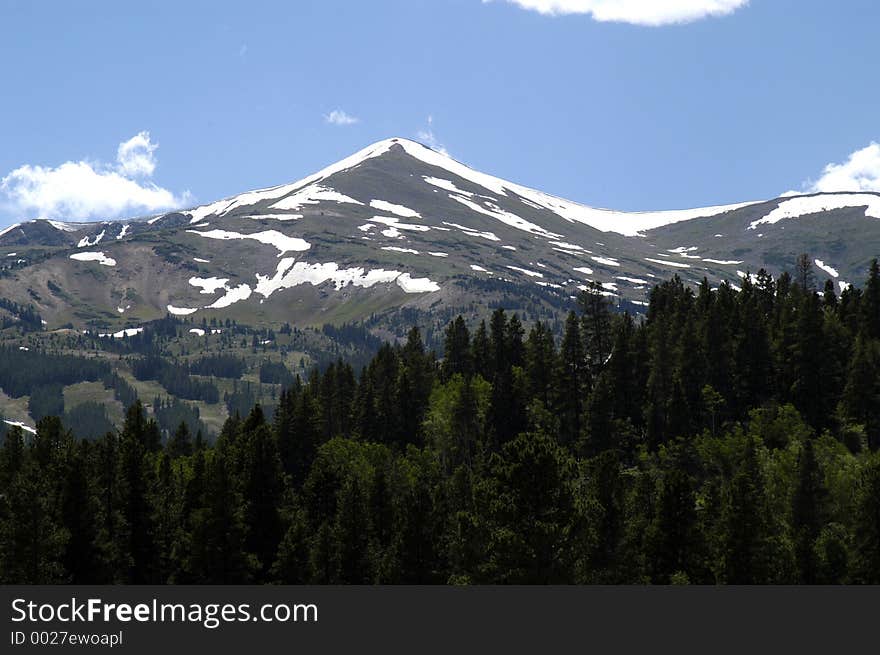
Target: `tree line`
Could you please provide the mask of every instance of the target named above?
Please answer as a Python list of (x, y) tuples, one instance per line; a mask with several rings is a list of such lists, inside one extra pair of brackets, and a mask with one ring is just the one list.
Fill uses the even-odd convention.
[(446, 329), (442, 362), (426, 349), (416, 328), (401, 345), (385, 344), (360, 372), (340, 360), (283, 390), (271, 421), (258, 406), (228, 419), (215, 443), (207, 444), (183, 423), (167, 438), (137, 401), (128, 409), (123, 427), (95, 441), (79, 440), (54, 417), (42, 418), (33, 438), (12, 427), (0, 453), (0, 580), (9, 583), (258, 583), (601, 584), (880, 583), (880, 269), (874, 261), (864, 288), (814, 290), (815, 281), (800, 268), (776, 279), (761, 270), (737, 292), (727, 283), (713, 290), (705, 280), (695, 291), (676, 277), (652, 289), (645, 321), (613, 313), (597, 287), (582, 294), (559, 339), (540, 321), (526, 329), (518, 316), (499, 309), (476, 327), (457, 317)]

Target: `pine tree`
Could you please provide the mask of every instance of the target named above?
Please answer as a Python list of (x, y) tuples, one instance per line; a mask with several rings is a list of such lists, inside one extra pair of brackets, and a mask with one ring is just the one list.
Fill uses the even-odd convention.
[(448, 325), (445, 335), (444, 357), (441, 369), (443, 379), (448, 380), (454, 375), (459, 374), (467, 376), (473, 372), (473, 364), (470, 351), (470, 336), (463, 317), (460, 315)]
[(471, 359), (474, 373), (488, 380), (492, 378), (491, 365), (491, 345), (485, 320), (482, 320), (474, 334), (471, 346)]
[(552, 333), (540, 320), (534, 326), (530, 332), (525, 345), (525, 370), (529, 397), (540, 400), (545, 407), (551, 408), (554, 367), (556, 358), (555, 344)]
[(827, 425), (831, 411), (828, 406), (829, 396), (825, 392), (826, 371), (824, 366), (823, 355), (825, 348), (821, 310), (818, 299), (814, 292), (803, 296), (799, 304), (796, 337), (793, 347), (793, 371), (794, 379), (791, 389), (791, 396), (795, 405), (807, 419), (808, 423), (819, 432)]
[(422, 425), (427, 408), (433, 382), (433, 359), (426, 354), (419, 330), (415, 327), (410, 330), (405, 344), (401, 351), (402, 368), (399, 379), (397, 404), (400, 408), (401, 420), (401, 435), (403, 442), (420, 444), (423, 440)]
[(613, 344), (613, 325), (609, 303), (599, 283), (592, 281), (586, 291), (582, 291), (578, 297), (578, 304), (582, 313), (582, 325), (585, 348), (585, 356), (590, 377), (595, 377), (605, 366)]
[(25, 451), (24, 440), (24, 431), (18, 426), (13, 426), (6, 434), (4, 441), (0, 450), (0, 489), (4, 489), (8, 488), (12, 480), (19, 471), (24, 462), (24, 455)]
[(440, 475), (439, 464), (432, 453), (414, 449), (409, 449), (402, 464), (409, 472), (408, 481), (400, 491), (396, 502), (400, 503), (400, 520), (396, 528), (399, 547), (398, 561), (401, 579), (413, 584), (436, 584), (446, 579), (441, 572), (445, 567), (439, 540), (443, 517), (440, 511), (438, 498)]
[(584, 403), (588, 387), (587, 370), (580, 323), (573, 312), (569, 312), (559, 353), (559, 363), (557, 369), (557, 396), (555, 406), (560, 422), (560, 442), (567, 447), (572, 447), (581, 436)]
[(512, 365), (511, 359), (509, 355), (508, 330), (507, 318), (504, 310), (500, 308), (493, 311), (490, 321), (489, 339), (490, 345), (490, 380), (494, 380), (498, 375), (506, 373)]
[(246, 533), (246, 550), (255, 555), (260, 567), (259, 572), (260, 580), (267, 575), (276, 558), (277, 549), (283, 535), (281, 516), (279, 511), (282, 503), (284, 484), (280, 458), (274, 436), (267, 424), (260, 424), (253, 431), (243, 434), (245, 446), (245, 457), (243, 469), (243, 496), (245, 500), (243, 516)]
[(452, 412), (452, 433), (455, 439), (454, 450), (454, 458), (450, 465), (454, 468), (460, 465), (473, 466), (479, 450), (479, 445), (482, 439), (477, 399), (471, 378), (463, 378)]
[(27, 459), (13, 479), (2, 500), (0, 527), (0, 579), (6, 584), (58, 584), (66, 581), (67, 576), (63, 565), (65, 545), (69, 534), (57, 521), (53, 514), (52, 484), (40, 467), (36, 458), (32, 456)]
[(868, 279), (865, 286), (861, 305), (863, 309), (862, 318), (864, 328), (868, 336), (874, 339), (880, 339), (880, 265), (876, 258), (871, 261)]
[(489, 554), (496, 582), (520, 584), (543, 584), (562, 583), (571, 579), (577, 530), (575, 502), (572, 485), (575, 465), (569, 455), (550, 436), (540, 433), (524, 433), (505, 445), (493, 471), (494, 483), (491, 516), (493, 528)]
[(98, 582), (109, 584), (123, 583), (127, 580), (128, 566), (128, 549), (125, 537), (128, 528), (123, 507), (124, 493), (120, 462), (120, 436), (115, 433), (108, 433), (95, 444), (96, 503), (98, 508), (98, 546), (104, 570)]
[(665, 473), (663, 480), (658, 505), (658, 511), (653, 523), (649, 538), (650, 546), (652, 579), (655, 583), (669, 584), (677, 574), (693, 575), (699, 548), (700, 536), (698, 530), (694, 482), (684, 469), (677, 467)]
[(817, 572), (818, 564), (816, 560), (815, 545), (823, 526), (823, 504), (826, 493), (811, 439), (807, 439), (803, 446), (798, 465), (798, 482), (793, 499), (792, 512), (792, 525), (801, 584), (815, 584), (817, 580)]
[(506, 366), (523, 368), (525, 361), (525, 349), (523, 339), (525, 333), (521, 322), (517, 315), (513, 314), (507, 324), (505, 331)]
[(591, 521), (597, 537), (589, 546), (586, 558), (585, 582), (592, 584), (612, 584), (620, 581), (620, 570), (623, 566), (624, 554), (623, 542), (625, 530), (625, 488), (621, 473), (621, 465), (618, 452), (612, 450), (606, 450), (588, 462), (588, 493), (591, 500), (594, 514)]
[(402, 434), (402, 416), (397, 402), (399, 395), (398, 385), (401, 367), (401, 361), (397, 351), (386, 343), (379, 351), (371, 363), (368, 370), (373, 390), (377, 440), (382, 443), (389, 444), (399, 444), (403, 441)]
[(199, 584), (243, 584), (251, 581), (253, 570), (257, 565), (253, 557), (248, 555), (245, 544), (245, 529), (243, 524), (240, 498), (235, 489), (229, 463), (224, 453), (216, 451), (206, 465), (205, 506), (196, 511), (193, 523), (191, 555), (189, 565), (192, 582)]
[(815, 290), (815, 276), (811, 259), (808, 254), (802, 254), (797, 257), (795, 279), (801, 291), (812, 294)]
[(184, 457), (192, 454), (192, 438), (186, 422), (182, 421), (168, 442), (166, 449), (167, 454), (172, 458)]
[(173, 578), (175, 571), (175, 558), (180, 547), (180, 536), (181, 521), (179, 500), (180, 496), (177, 481), (172, 468), (172, 460), (167, 452), (163, 452), (159, 457), (154, 487), (151, 494), (151, 502), (153, 509), (154, 540), (156, 549), (156, 580), (161, 583), (166, 583)]
[(284, 536), (278, 550), (278, 554), (271, 571), (271, 578), (279, 584), (292, 585), (306, 584), (309, 580), (308, 562), (309, 552), (309, 533), (307, 520), (303, 509), (297, 500), (291, 500), (283, 511), (286, 528)]
[(145, 418), (142, 405), (136, 403), (127, 414), (120, 440), (120, 507), (125, 526), (124, 541), (128, 555), (128, 565), (124, 575), (127, 582), (134, 584), (144, 584), (155, 583), (155, 556), (154, 529), (148, 496), (151, 485), (152, 472), (146, 461), (147, 449), (152, 446), (152, 431)]
[(93, 584), (102, 580), (101, 562), (99, 557), (97, 528), (98, 519), (91, 487), (89, 465), (90, 448), (87, 441), (68, 443), (63, 469), (63, 480), (60, 493), (60, 521), (69, 536), (64, 549), (63, 563), (71, 584)]
[(357, 474), (346, 477), (341, 486), (338, 497), (338, 508), (332, 532), (335, 549), (336, 567), (339, 576), (338, 582), (344, 584), (366, 584), (372, 581), (373, 575), (369, 544), (371, 528), (368, 494)]
[(754, 442), (750, 439), (747, 444), (742, 462), (730, 483), (724, 510), (724, 579), (729, 584), (761, 584), (768, 581), (767, 560), (767, 530), (764, 480)]
[(856, 522), (854, 540), (854, 560), (853, 565), (855, 581), (865, 584), (880, 584), (880, 461), (875, 454), (865, 463), (858, 492), (855, 518)]
[(863, 425), (867, 435), (869, 447), (873, 450), (880, 448), (880, 348), (876, 342), (860, 335), (857, 339), (850, 363), (841, 403), (845, 414), (854, 422)]

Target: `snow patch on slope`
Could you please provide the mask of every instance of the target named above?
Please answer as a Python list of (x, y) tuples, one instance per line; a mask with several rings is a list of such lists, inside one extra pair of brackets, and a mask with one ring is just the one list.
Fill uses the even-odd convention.
[(361, 205), (362, 203), (354, 199), (325, 186), (315, 184), (306, 187), (289, 196), (282, 199), (271, 205), (271, 209), (286, 210), (297, 210), (301, 209), (303, 205), (312, 204), (318, 204), (323, 201)]
[(460, 230), (468, 236), (479, 237), (495, 242), (501, 241), (493, 232), (482, 232), (469, 227), (454, 223), (444, 221), (443, 224)]
[(645, 258), (646, 261), (651, 262), (656, 264), (668, 266), (676, 268), (691, 268), (690, 264), (685, 264), (671, 261), (667, 260), (661, 260), (649, 258)]
[(389, 217), (375, 216), (369, 220), (373, 222), (382, 224), (387, 226), (393, 230), (405, 230), (423, 232), (427, 232), (431, 230), (431, 227), (425, 225), (419, 224), (401, 223), (399, 219), (395, 217)]
[(459, 189), (452, 181), (434, 177), (424, 176), (423, 178), (427, 183), (447, 191), (453, 192), (462, 196), (472, 197), (476, 194)]
[(834, 268), (826, 264), (820, 259), (815, 259), (814, 262), (817, 267), (822, 270), (829, 274), (834, 278), (839, 278), (839, 272)]
[(79, 248), (88, 247), (92, 247), (98, 244), (102, 240), (105, 235), (106, 230), (102, 230), (99, 234), (94, 237), (94, 240), (91, 240), (88, 236), (84, 237), (78, 242), (77, 247)]
[(506, 268), (513, 270), (531, 277), (544, 278), (542, 273), (519, 267), (510, 265), (507, 265)]
[(409, 273), (402, 273), (396, 280), (399, 287), (406, 293), (425, 293), (440, 291), (440, 286), (428, 278), (412, 278)]
[(228, 278), (219, 278), (215, 277), (207, 278), (192, 277), (188, 281), (190, 285), (201, 289), (200, 294), (213, 294), (219, 289), (227, 287), (229, 280)]
[(507, 225), (523, 231), (550, 239), (561, 239), (562, 235), (550, 232), (533, 223), (526, 220), (501, 208), (497, 205), (487, 202), (487, 208), (465, 198), (450, 193), (450, 198), (464, 205), (472, 210), (494, 218)]
[(741, 260), (718, 260), (709, 258), (705, 258), (701, 261), (708, 263), (720, 265), (738, 265), (744, 262)]
[(83, 252), (70, 255), (69, 259), (89, 262), (93, 261), (105, 266), (115, 266), (117, 262), (113, 258), (106, 256), (104, 252)]
[(865, 207), (865, 217), (880, 218), (880, 196), (869, 194), (827, 194), (815, 196), (799, 196), (781, 202), (777, 207), (764, 217), (751, 223), (748, 229), (753, 230), (763, 224), (774, 224), (785, 219), (791, 219), (822, 212), (854, 207)]
[(413, 254), (418, 255), (420, 254), (418, 250), (403, 248), (392, 246), (381, 247), (382, 250), (396, 252)]
[(248, 216), (246, 217), (255, 220), (272, 220), (285, 221), (298, 220), (304, 217), (302, 214), (285, 213), (287, 214), (257, 214)]
[(271, 230), (248, 234), (245, 234), (218, 229), (207, 231), (187, 230), (187, 232), (207, 238), (223, 240), (250, 239), (267, 245), (271, 245), (277, 248), (280, 256), (288, 252), (301, 252), (307, 250), (311, 247), (309, 243), (302, 239), (288, 236), (275, 230)]
[(248, 284), (242, 284), (237, 287), (227, 290), (227, 293), (210, 305), (206, 306), (205, 309), (220, 309), (228, 307), (240, 301), (246, 300), (252, 295), (252, 290)]
[(420, 213), (401, 205), (395, 204), (382, 200), (377, 200), (375, 199), (370, 201), (370, 205), (372, 208), (391, 213), (404, 218), (421, 218)]
[(19, 223), (15, 223), (1, 230), (0, 231), (0, 237), (1, 237), (8, 233), (17, 228), (22, 224)]
[(36, 434), (36, 429), (25, 424), (23, 422), (4, 419), (3, 422), (8, 425), (14, 427), (18, 427), (23, 430), (31, 434)]
[(80, 228), (77, 226), (62, 222), (53, 220), (47, 220), (47, 223), (56, 229), (60, 231), (70, 232), (74, 232), (79, 231)]
[(144, 328), (142, 327), (135, 328), (127, 328), (114, 333), (99, 333), (98, 336), (102, 338), (111, 337), (117, 339), (134, 336), (143, 332)]
[(199, 310), (196, 308), (180, 308), (169, 304), (165, 307), (169, 313), (173, 315), (177, 315), (184, 316), (189, 315), (194, 313)]
[(310, 264), (303, 262), (295, 262), (294, 258), (283, 258), (279, 263), (273, 277), (257, 275), (256, 293), (268, 298), (276, 291), (294, 287), (306, 283), (317, 286), (326, 282), (332, 282), (338, 291), (349, 284), (356, 287), (369, 288), (376, 284), (396, 282), (405, 293), (422, 293), (440, 290), (440, 286), (427, 278), (412, 278), (409, 273), (380, 269), (366, 270), (360, 266), (342, 269), (334, 262)]

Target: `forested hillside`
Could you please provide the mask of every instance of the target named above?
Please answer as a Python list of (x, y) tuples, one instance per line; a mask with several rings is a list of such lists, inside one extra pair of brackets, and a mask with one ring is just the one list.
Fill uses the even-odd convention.
[[(569, 314), (561, 341), (539, 322), (526, 330), (518, 316), (498, 311), (472, 331), (461, 317), (448, 325), (442, 362), (426, 349), (415, 327), (402, 345), (385, 345), (362, 371), (341, 360), (289, 385), (269, 421), (260, 408), (229, 419), (215, 443), (209, 445), (183, 423), (168, 440), (138, 402), (128, 409), (123, 429), (94, 440), (79, 440), (55, 417), (42, 418), (33, 437), (9, 428), (0, 456), (0, 581), (7, 583), (577, 583), (598, 584), (880, 583), (880, 324), (880, 267), (873, 261), (864, 289), (849, 287), (838, 296), (831, 282), (819, 293), (805, 257), (794, 274), (774, 279), (763, 271), (742, 281), (742, 290), (705, 283), (695, 292), (676, 277), (652, 290), (646, 321), (612, 313), (598, 286), (579, 297), (580, 312)], [(202, 367), (236, 368), (235, 361), (200, 361)]]

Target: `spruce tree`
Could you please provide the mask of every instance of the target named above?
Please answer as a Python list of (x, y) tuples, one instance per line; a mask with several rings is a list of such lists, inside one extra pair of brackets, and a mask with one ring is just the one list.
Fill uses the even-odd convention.
[(151, 429), (145, 418), (142, 405), (136, 403), (128, 412), (120, 440), (120, 505), (125, 527), (123, 544), (127, 547), (128, 564), (123, 574), (126, 581), (132, 584), (150, 584), (156, 582), (154, 527), (148, 496), (151, 485), (152, 471), (146, 460), (147, 449), (152, 445)]
[(863, 325), (866, 332), (869, 337), (875, 339), (880, 339), (880, 265), (875, 257), (870, 263), (868, 279), (865, 286), (861, 304), (863, 309), (862, 314)]
[(182, 421), (169, 440), (166, 448), (166, 452), (172, 459), (191, 455), (193, 446), (190, 432), (186, 422)]
[(798, 463), (798, 479), (792, 506), (792, 524), (801, 584), (815, 584), (817, 580), (817, 572), (818, 564), (816, 560), (815, 545), (823, 526), (825, 491), (819, 466), (815, 456), (812, 439), (806, 439)]
[(448, 380), (455, 374), (470, 375), (473, 370), (473, 364), (470, 349), (470, 336), (463, 317), (460, 315), (447, 326), (445, 335), (444, 356), (441, 368), (443, 380)]
[(729, 484), (724, 511), (723, 543), (724, 577), (727, 584), (762, 584), (768, 582), (768, 532), (766, 512), (766, 501), (764, 481), (754, 441), (749, 438), (741, 464)]
[(863, 584), (880, 584), (880, 459), (873, 453), (865, 463), (861, 475), (860, 484), (857, 494), (857, 504), (855, 516), (854, 553), (853, 567), (855, 580)]
[(101, 562), (99, 557), (97, 528), (98, 520), (90, 479), (89, 462), (91, 451), (88, 442), (82, 441), (68, 444), (63, 466), (63, 480), (59, 499), (61, 524), (67, 532), (68, 537), (64, 550), (63, 563), (71, 584), (94, 584), (102, 580)]
[(570, 312), (565, 323), (565, 328), (559, 352), (559, 362), (557, 366), (557, 378), (556, 383), (557, 393), (555, 408), (560, 420), (560, 443), (569, 448), (575, 446), (581, 435), (584, 403), (588, 388), (587, 369), (580, 322), (574, 312)]
[(658, 510), (650, 532), (650, 566), (653, 582), (661, 584), (669, 584), (676, 574), (693, 575), (700, 544), (694, 487), (694, 482), (685, 470), (678, 465), (664, 475), (658, 503)]
[(275, 437), (267, 424), (259, 424), (252, 431), (243, 433), (244, 455), (242, 478), (242, 493), (244, 500), (243, 516), (246, 533), (246, 549), (255, 555), (260, 567), (259, 576), (266, 576), (275, 560), (278, 545), (282, 537), (282, 525), (280, 513), (284, 491), (284, 482), (280, 458)]

